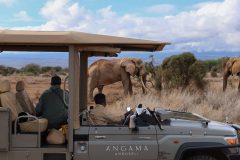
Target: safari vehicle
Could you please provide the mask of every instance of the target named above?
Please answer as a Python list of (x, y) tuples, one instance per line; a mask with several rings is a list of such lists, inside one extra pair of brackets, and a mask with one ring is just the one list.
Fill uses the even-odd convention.
[(191, 113), (179, 112), (159, 109), (157, 108), (153, 111), (139, 107), (135, 111), (129, 112), (123, 124), (110, 125), (104, 126), (94, 126), (89, 124), (88, 115), (92, 112), (87, 110), (87, 79), (88, 57), (93, 56), (115, 56), (122, 51), (161, 51), (167, 43), (152, 41), (98, 35), (76, 32), (50, 32), (2, 30), (0, 33), (0, 51), (23, 51), (58, 52), (68, 52), (69, 56), (69, 108), (68, 131), (67, 143), (63, 145), (52, 145), (46, 144), (42, 138), (41, 125), (40, 120), (36, 117), (30, 116), (36, 119), (38, 130), (31, 132), (25, 132), (17, 130), (18, 122), (22, 117), (14, 119), (11, 110), (4, 106), (0, 107), (0, 160), (97, 160), (106, 159), (126, 160), (130, 159), (147, 160), (240, 160), (239, 152), (238, 135), (240, 128), (238, 125), (233, 125), (214, 122)]

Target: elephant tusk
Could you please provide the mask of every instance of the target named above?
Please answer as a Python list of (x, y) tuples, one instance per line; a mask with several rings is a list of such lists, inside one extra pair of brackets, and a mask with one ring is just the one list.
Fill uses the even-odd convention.
[(145, 90), (150, 90), (148, 91), (152, 92), (148, 87), (147, 88), (143, 82), (142, 76), (140, 79), (143, 87)]

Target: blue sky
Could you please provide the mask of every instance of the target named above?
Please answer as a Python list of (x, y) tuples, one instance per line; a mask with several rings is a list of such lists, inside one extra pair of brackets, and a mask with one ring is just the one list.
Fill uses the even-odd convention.
[[(144, 0), (123, 0), (119, 1), (115, 0), (69, 0), (69, 2), (76, 3), (90, 10), (95, 11), (108, 6), (112, 6), (112, 9), (120, 15), (123, 15), (127, 13), (142, 16), (148, 16), (153, 17), (166, 15), (171, 14), (176, 14), (180, 12), (185, 11), (192, 9), (195, 5), (208, 2), (221, 2), (221, 0), (175, 0)], [(41, 16), (40, 12), (41, 10), (47, 2), (47, 0), (26, 0), (22, 1), (18, 0), (0, 0), (0, 4), (2, 7), (0, 11), (0, 26), (6, 28), (18, 27), (23, 26), (33, 26), (40, 25), (47, 22), (47, 19)], [(174, 6), (174, 9), (166, 13), (148, 12), (146, 8), (158, 5), (167, 5), (165, 4)], [(25, 11), (30, 18), (31, 16), (31, 20), (27, 20), (27, 24), (25, 20), (16, 17), (16, 15), (19, 15), (21, 11)]]
[[(239, 12), (240, 4), (240, 0), (120, 0), (30, 0), (0, 0), (0, 29), (37, 30), (70, 30), (93, 33), (119, 36), (123, 36), (171, 42), (173, 44), (165, 48), (164, 54), (180, 53), (186, 51), (190, 51), (196, 53), (205, 53), (205, 55), (216, 52), (218, 56), (233, 53), (233, 56), (240, 55), (240, 16)], [(0, 54), (0, 64), (3, 61)], [(125, 54), (128, 56), (135, 54)]]

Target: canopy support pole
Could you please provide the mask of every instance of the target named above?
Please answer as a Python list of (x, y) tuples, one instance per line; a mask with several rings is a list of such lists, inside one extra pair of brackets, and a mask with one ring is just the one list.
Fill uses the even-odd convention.
[(86, 109), (87, 109), (87, 101), (88, 99), (87, 94), (88, 78), (88, 53), (83, 51), (84, 52), (80, 52), (80, 71), (81, 69), (80, 76), (80, 82), (81, 80), (80, 87), (80, 103), (79, 101), (80, 108), (80, 112), (81, 112)]
[(68, 119), (68, 123), (69, 127), (68, 131), (69, 131), (68, 143), (69, 152), (73, 152), (73, 130), (76, 129), (80, 128), (79, 115), (79, 89), (75, 89), (78, 88), (79, 88), (79, 60), (78, 49), (76, 46), (72, 45), (70, 45), (69, 48), (69, 92), (69, 107), (68, 112), (69, 110)]

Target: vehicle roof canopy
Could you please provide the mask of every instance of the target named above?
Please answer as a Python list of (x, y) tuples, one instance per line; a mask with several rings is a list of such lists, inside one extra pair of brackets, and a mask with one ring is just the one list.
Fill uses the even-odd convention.
[[(118, 53), (122, 51), (150, 51), (152, 52), (157, 51), (161, 51), (165, 45), (170, 44), (166, 42), (153, 41), (138, 39), (120, 37), (101, 35), (85, 33), (81, 32), (69, 31), (28, 31), (6, 30), (0, 30), (0, 51), (42, 51), (65, 52), (69, 51), (68, 45), (78, 45), (79, 49), (83, 50), (90, 47), (98, 47), (96, 50), (100, 52), (102, 47), (104, 52), (108, 49), (108, 53)], [(117, 56), (114, 54), (110, 54), (106, 56)]]

